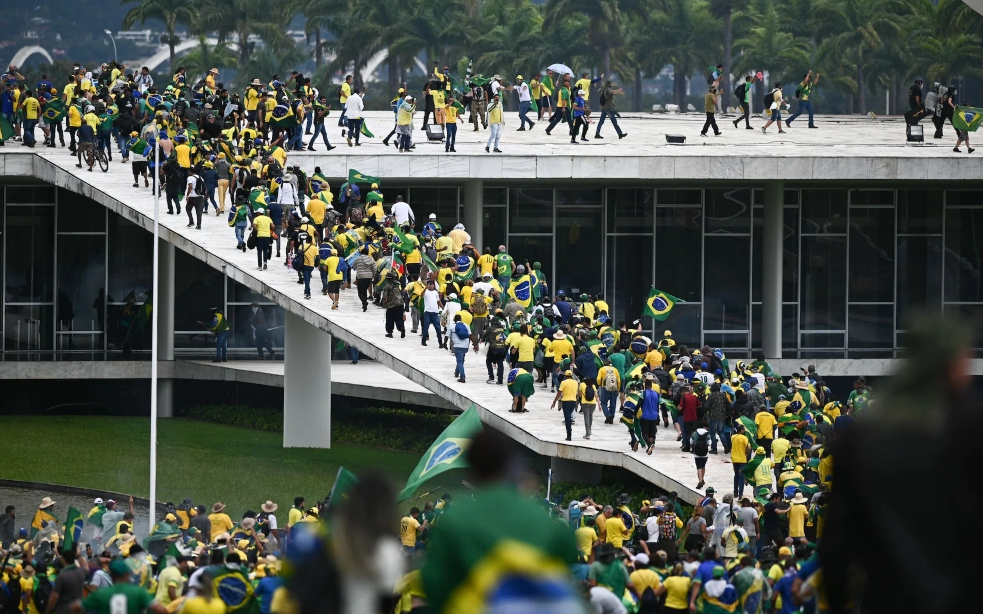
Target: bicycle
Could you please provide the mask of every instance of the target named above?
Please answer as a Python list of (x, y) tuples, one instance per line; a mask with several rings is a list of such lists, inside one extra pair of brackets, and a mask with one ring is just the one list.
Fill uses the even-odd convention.
[(109, 166), (109, 162), (105, 152), (94, 146), (87, 152), (86, 161), (88, 165), (92, 166), (94, 162), (98, 163), (99, 168), (104, 172), (108, 172)]

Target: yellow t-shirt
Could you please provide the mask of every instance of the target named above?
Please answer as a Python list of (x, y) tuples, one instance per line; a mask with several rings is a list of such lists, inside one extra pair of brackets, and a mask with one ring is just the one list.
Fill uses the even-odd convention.
[(186, 144), (175, 145), (174, 150), (179, 167), (186, 168), (191, 168), (191, 147)]
[(101, 122), (97, 115), (93, 113), (86, 113), (82, 119), (92, 128), (93, 132), (97, 131), (99, 126)]
[(554, 356), (552, 341), (549, 339), (543, 339), (541, 342), (544, 352), (544, 358), (553, 358)]
[[(33, 582), (33, 578), (20, 578), (21, 590), (21, 594), (25, 595), (34, 590)], [(28, 610), (23, 614), (39, 614), (33, 600), (33, 594), (32, 597), (28, 602)]]
[(73, 105), (68, 108), (68, 127), (80, 127), (82, 122), (82, 116), (76, 105)]
[(757, 427), (757, 439), (773, 439), (774, 428), (777, 423), (777, 421), (771, 413), (766, 411), (761, 411), (756, 414), (754, 421)]
[(749, 445), (749, 441), (747, 437), (742, 434), (734, 434), (731, 439), (731, 457), (732, 463), (748, 463), (747, 453), (747, 449)]
[(462, 310), (458, 311), (457, 315), (461, 315), (461, 322), (470, 327), (473, 321), (473, 315), (470, 311), (462, 309)]
[(595, 386), (593, 401), (586, 398), (586, 394), (587, 386), (585, 382), (581, 382), (579, 388), (581, 400), (582, 405), (592, 404), (596, 404), (597, 402), (598, 391)]
[(308, 201), (306, 206), (307, 212), (311, 220), (316, 224), (322, 224), (326, 209), (326, 203), (322, 200), (316, 198)]
[(597, 537), (596, 533), (593, 527), (581, 527), (575, 531), (575, 537), (579, 551), (587, 557), (590, 557), (593, 547), (593, 543), (596, 541)]
[(571, 401), (575, 402), (577, 397), (578, 387), (577, 382), (572, 378), (567, 378), (560, 382), (559, 391), (561, 394), (561, 401)]
[(754, 475), (755, 486), (770, 486), (772, 483), (772, 470), (773, 464), (770, 458), (764, 458), (755, 470)]
[(496, 259), (490, 254), (484, 254), (478, 258), (477, 264), (478, 266), (480, 275), (487, 273), (494, 275), (496, 271)]
[(340, 256), (334, 255), (323, 260), (327, 270), (328, 281), (338, 281), (344, 279), (344, 274), (337, 271), (340, 260)]
[(789, 537), (796, 538), (805, 536), (805, 520), (808, 514), (808, 510), (806, 506), (801, 504), (793, 504), (788, 512), (789, 526)]
[(664, 606), (670, 608), (677, 610), (687, 610), (689, 606), (689, 596), (692, 580), (686, 576), (670, 576), (663, 581), (666, 591), (666, 600)]
[(174, 587), (177, 598), (180, 598), (184, 583), (184, 578), (179, 568), (173, 565), (164, 568), (160, 573), (158, 577), (158, 583), (155, 600), (165, 607), (173, 601), (170, 597), (168, 590), (169, 587)]
[(66, 104), (70, 106), (76, 97), (76, 94), (75, 94), (77, 86), (75, 83), (67, 83), (63, 89), (63, 93), (65, 97)]
[(341, 86), (340, 103), (344, 104), (347, 101), (351, 94), (351, 87), (346, 81)]
[(381, 223), (385, 215), (384, 208), (381, 202), (376, 201), (373, 205), (369, 206), (366, 210), (366, 218), (374, 218), (375, 221)]
[(605, 530), (606, 536), (605, 541), (612, 544), (616, 550), (620, 550), (627, 535), (626, 527), (620, 516), (617, 515), (609, 518), (605, 522)]
[(654, 591), (658, 590), (662, 583), (657, 573), (651, 569), (646, 568), (632, 572), (629, 577), (630, 581), (634, 585), (636, 593), (640, 595), (649, 587)]
[(775, 461), (780, 462), (786, 455), (791, 446), (791, 442), (782, 436), (773, 440), (771, 448)]
[(554, 339), (552, 342), (552, 347), (553, 353), (556, 358), (561, 359), (565, 356), (572, 358), (574, 353), (573, 346), (568, 337), (561, 340)]
[(457, 123), (458, 112), (457, 108), (451, 105), (446, 105), (444, 111), (445, 109), (445, 123), (452, 124)]
[(310, 244), (305, 248), (304, 248), (302, 253), (304, 266), (308, 266), (312, 267), (316, 266), (319, 252), (318, 248), (314, 244)]
[(23, 104), (23, 108), (25, 112), (25, 119), (38, 119), (40, 115), (40, 103), (35, 97), (28, 97)]
[(417, 540), (417, 530), (420, 526), (420, 522), (411, 516), (407, 516), (402, 518), (400, 526), (400, 534), (402, 545), (408, 547), (415, 547)]
[(259, 93), (255, 88), (251, 87), (246, 89), (245, 96), (245, 109), (248, 111), (256, 111), (258, 106), (259, 98)]
[(271, 230), (273, 226), (273, 222), (272, 219), (265, 215), (258, 215), (253, 218), (253, 223), (257, 231), (257, 237), (271, 237)]
[(234, 525), (229, 516), (223, 512), (209, 514), (209, 519), (211, 523), (211, 535), (213, 539), (220, 534), (231, 531)]
[(291, 527), (302, 519), (304, 515), (303, 511), (293, 506), (288, 513), (288, 519), (287, 526)]
[(661, 366), (663, 363), (664, 357), (661, 351), (657, 350), (652, 350), (647, 353), (645, 358), (645, 362), (649, 367), (650, 369), (654, 369), (658, 366)]
[(181, 610), (182, 614), (224, 614), (228, 611), (225, 604), (220, 598), (214, 598), (207, 600), (203, 597), (197, 596), (189, 599), (185, 600)]
[(431, 90), (430, 94), (433, 100), (435, 110), (436, 109), (444, 109), (446, 105), (445, 102), (445, 95), (443, 90)]
[[(575, 87), (580, 90), (584, 91), (583, 99), (586, 101), (589, 100), (591, 80), (588, 78), (582, 78), (575, 83)], [(572, 95), (574, 94), (572, 91)]]
[(532, 362), (534, 358), (536, 343), (535, 339), (529, 335), (520, 336), (516, 343), (518, 350), (518, 362)]

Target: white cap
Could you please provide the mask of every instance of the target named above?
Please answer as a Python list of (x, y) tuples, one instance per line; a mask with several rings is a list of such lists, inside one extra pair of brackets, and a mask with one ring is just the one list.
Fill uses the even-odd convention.
[(585, 92), (584, 90), (578, 90), (578, 96), (582, 96), (586, 93)]
[(334, 209), (332, 204), (326, 204), (326, 209)]
[(454, 230), (465, 230), (465, 226), (463, 224), (459, 223), (454, 226)]
[(413, 97), (409, 95), (407, 95), (404, 99), (404, 101), (410, 102), (409, 101), (413, 100)]
[(644, 553), (640, 553), (632, 558), (632, 562), (637, 562), (645, 565), (649, 564), (650, 560), (648, 555)]
[(94, 504), (96, 505), (103, 504), (104, 502), (102, 498), (98, 498), (98, 497), (94, 499)]
[(434, 220), (436, 219), (436, 215), (433, 213), (432, 212), (429, 216), (429, 219)]

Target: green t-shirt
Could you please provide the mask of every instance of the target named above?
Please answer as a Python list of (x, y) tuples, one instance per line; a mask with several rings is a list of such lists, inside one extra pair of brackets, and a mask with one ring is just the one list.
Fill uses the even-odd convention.
[(811, 81), (809, 83), (801, 82), (799, 88), (800, 92), (800, 100), (809, 100), (813, 88), (813, 84)]
[(745, 91), (743, 101), (746, 103), (750, 103), (750, 95), (753, 83), (744, 83)]
[(140, 614), (149, 606), (153, 599), (149, 592), (145, 588), (132, 584), (119, 584), (101, 588), (92, 593), (81, 602), (83, 610), (100, 614)]
[(512, 272), (512, 266), (513, 260), (511, 256), (506, 253), (499, 253), (495, 258), (498, 277), (510, 276)]
[(623, 595), (626, 587), (629, 581), (629, 575), (627, 569), (621, 561), (616, 560), (609, 564), (602, 563), (597, 561), (591, 564), (588, 573), (588, 579), (596, 581), (597, 584), (608, 588), (616, 595)]

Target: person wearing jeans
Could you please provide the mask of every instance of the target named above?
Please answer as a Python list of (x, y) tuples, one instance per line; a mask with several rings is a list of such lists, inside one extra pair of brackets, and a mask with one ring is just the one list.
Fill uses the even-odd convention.
[(605, 387), (605, 381), (610, 370), (617, 381), (619, 391), (622, 385), (620, 375), (616, 368), (612, 365), (610, 359), (605, 359), (603, 365), (598, 371), (597, 381), (600, 404), (600, 408), (605, 418), (605, 423), (612, 424), (616, 413), (617, 403), (619, 396), (618, 391), (608, 391)]
[(445, 141), (445, 152), (456, 152), (455, 146), (456, 142), (457, 127), (458, 118), (457, 109), (454, 105), (454, 98), (450, 97), (447, 101), (447, 105), (444, 110), (446, 138)]
[(488, 140), (484, 151), (489, 152), (494, 143), (494, 151), (500, 153), (499, 144), (501, 133), (504, 128), (504, 121), (500, 97), (497, 93), (493, 98), (488, 108), (488, 121), (490, 128), (490, 132)]
[(213, 318), (205, 327), (216, 336), (216, 353), (215, 358), (212, 362), (216, 363), (221, 362), (227, 362), (227, 354), (229, 331), (229, 324), (222, 310), (217, 308), (212, 308)]
[[(451, 346), (455, 357), (456, 363), (454, 375), (457, 376), (460, 383), (465, 383), (466, 381), (464, 365), (465, 359), (472, 343), (469, 327), (463, 323), (461, 314), (456, 314), (454, 318), (453, 324), (447, 334), (451, 337)], [(462, 338), (461, 333), (466, 333)]]
[(743, 494), (745, 483), (744, 469), (749, 459), (751, 450), (749, 440), (745, 434), (743, 426), (736, 424), (733, 436), (731, 442), (731, 460), (734, 471), (734, 495), (740, 498)]
[(601, 91), (601, 115), (596, 127), (594, 138), (603, 139), (600, 134), (601, 128), (608, 117), (620, 139), (628, 135), (622, 131), (617, 121), (617, 113), (614, 102), (614, 95), (623, 93), (623, 88), (614, 89), (613, 84), (611, 80), (606, 80), (604, 86)]
[(788, 127), (792, 121), (801, 115), (804, 111), (808, 113), (808, 128), (815, 128), (813, 108), (811, 97), (813, 88), (818, 82), (821, 73), (816, 74), (815, 78), (812, 77), (812, 72), (810, 69), (799, 86), (799, 105), (797, 110), (786, 122), (786, 127)]
[(531, 130), (535, 126), (534, 122), (526, 116), (531, 108), (532, 100), (530, 89), (528, 85), (523, 80), (522, 75), (516, 77), (517, 84), (514, 86), (519, 98), (519, 111), (520, 127), (517, 131), (525, 131), (527, 121)]
[(721, 419), (709, 419), (709, 428), (711, 440), (711, 453), (717, 453), (717, 441), (718, 435), (726, 453), (730, 448), (730, 442), (726, 436), (725, 420)]
[(566, 441), (572, 441), (572, 428), (573, 416), (577, 406), (577, 398), (579, 391), (578, 382), (574, 379), (572, 371), (568, 370), (564, 373), (555, 397), (552, 403), (551, 407), (555, 407), (559, 401), (564, 415), (564, 420), (566, 431)]
[(442, 331), (440, 323), (439, 313), (442, 306), (433, 280), (427, 281), (427, 289), (423, 292), (424, 309), (422, 325), (422, 345), (426, 346), (429, 335), (430, 326), (432, 325), (436, 332), (439, 347), (443, 345), (443, 340)]
[(254, 216), (252, 226), (256, 233), (256, 246), (258, 266), (260, 270), (266, 269), (272, 248), (272, 237), (274, 233), (274, 229), (273, 222), (269, 216), (265, 214), (262, 208), (258, 208)]

